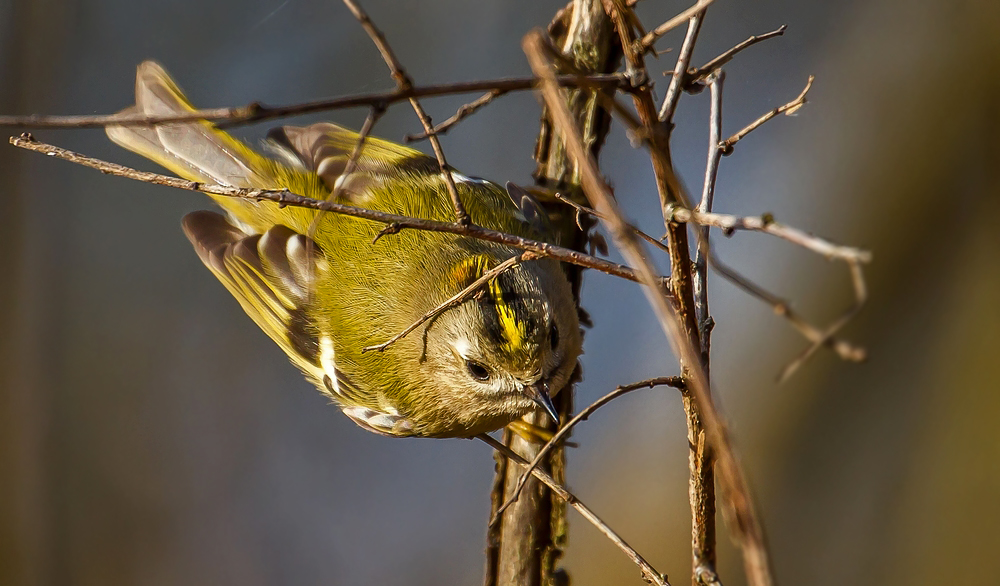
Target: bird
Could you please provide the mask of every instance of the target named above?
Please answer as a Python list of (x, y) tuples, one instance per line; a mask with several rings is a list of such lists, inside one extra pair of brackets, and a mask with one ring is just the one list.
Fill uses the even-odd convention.
[[(276, 203), (210, 195), (222, 211), (195, 211), (183, 217), (182, 228), (201, 260), (262, 329), (317, 388), (363, 429), (394, 437), (471, 437), (499, 429), (538, 409), (559, 422), (550, 397), (567, 386), (583, 348), (576, 302), (564, 268), (555, 260), (542, 257), (519, 262), (492, 278), (476, 295), (444, 311), (378, 352), (364, 349), (393, 337), (521, 250), (463, 235), (408, 229), (379, 238), (384, 225), (365, 219)], [(204, 119), (147, 125), (112, 125), (105, 130), (112, 141), (191, 181), (235, 187), (286, 190), (303, 196), (411, 217), (454, 222), (454, 210), (438, 160), (414, 149), (372, 136), (359, 141), (359, 134), (330, 122), (273, 128), (261, 148), (254, 148)], [(532, 239), (555, 240), (543, 209), (530, 192), (509, 182), (505, 186), (449, 169), (467, 213), (478, 226)], [(122, 113), (159, 117), (177, 116), (196, 110), (160, 64), (148, 60), (137, 67), (134, 104)]]

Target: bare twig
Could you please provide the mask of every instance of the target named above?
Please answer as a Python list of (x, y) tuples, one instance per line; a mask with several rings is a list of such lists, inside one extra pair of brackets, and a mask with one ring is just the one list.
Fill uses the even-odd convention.
[(681, 46), (669, 85), (659, 112), (659, 120), (669, 127), (672, 123), (672, 119), (681, 94), (687, 83), (688, 70), (697, 38), (705, 15), (706, 7), (700, 7), (700, 9), (694, 12), (690, 17), (686, 34)]
[[(824, 345), (832, 345), (840, 354), (842, 342), (833, 338), (834, 334), (850, 321), (861, 309), (867, 300), (867, 291), (860, 262), (849, 259), (847, 262), (850, 270), (855, 298), (855, 303), (841, 317), (836, 320), (823, 332), (814, 339), (812, 345), (805, 350), (795, 359), (786, 366), (778, 378), (779, 383), (785, 381), (817, 350)], [(863, 349), (854, 353), (857, 361), (865, 360), (866, 354)]]
[[(564, 262), (596, 270), (633, 281), (639, 281), (635, 271), (628, 267), (573, 250), (485, 228), (474, 224), (466, 225), (403, 216), (305, 197), (286, 190), (266, 190), (206, 184), (138, 170), (82, 155), (78, 153), (36, 141), (31, 135), (25, 134), (19, 137), (11, 137), (9, 141), (14, 146), (41, 153), (95, 169), (104, 173), (149, 183), (209, 194), (259, 201), (271, 201), (281, 205), (301, 207), (346, 215), (381, 223), (394, 228), (396, 232), (405, 228), (441, 232), (467, 236), (526, 250)], [(660, 285), (665, 288), (669, 285), (663, 280)]]
[(421, 133), (409, 135), (405, 137), (406, 142), (412, 142), (422, 140), (427, 138), (431, 135), (440, 135), (446, 133), (450, 128), (477, 111), (490, 103), (495, 99), (504, 95), (507, 91), (499, 90), (491, 90), (475, 100), (460, 107), (454, 115), (433, 128), (430, 132), (425, 131)]
[[(678, 216), (671, 211), (671, 217), (676, 221), (692, 221), (703, 226), (714, 226), (720, 228), (728, 235), (737, 229), (762, 231), (784, 239), (831, 259), (843, 260), (849, 265), (856, 301), (848, 310), (822, 332), (793, 312), (788, 302), (763, 289), (714, 258), (709, 249), (708, 233), (703, 231), (699, 239), (699, 257), (704, 247), (704, 257), (700, 266), (696, 261), (696, 269), (703, 268), (705, 258), (713, 269), (754, 296), (770, 304), (776, 314), (784, 316), (801, 334), (812, 342), (806, 350), (784, 368), (778, 380), (784, 382), (817, 350), (824, 345), (829, 346), (844, 360), (863, 361), (867, 355), (866, 350), (832, 336), (860, 311), (866, 300), (867, 294), (861, 264), (871, 261), (870, 252), (852, 247), (840, 246), (797, 229), (777, 223), (769, 213), (757, 218), (711, 213), (710, 201), (721, 156), (731, 153), (735, 144), (752, 131), (782, 112), (793, 113), (804, 104), (814, 78), (810, 76), (806, 86), (796, 99), (768, 113), (727, 140), (718, 143), (721, 131), (721, 118), (713, 117), (712, 134), (702, 204), (708, 196), (709, 206), (701, 205), (696, 212), (685, 210)], [(722, 105), (716, 106), (713, 83), (713, 112)]]
[[(702, 368), (697, 341), (691, 337), (684, 317), (673, 303), (668, 302), (658, 286), (659, 279), (651, 262), (643, 255), (641, 246), (623, 219), (609, 188), (600, 176), (595, 163), (588, 153), (555, 81), (552, 65), (545, 55), (542, 34), (535, 30), (525, 38), (523, 45), (533, 70), (541, 79), (542, 95), (558, 130), (566, 140), (568, 151), (580, 167), (584, 190), (594, 207), (608, 218), (604, 222), (623, 255), (636, 269), (644, 286), (644, 291), (674, 351), (686, 369), (688, 387), (695, 399), (705, 427), (707, 440), (716, 457), (720, 483), (728, 505), (733, 514), (732, 528), (742, 549), (749, 582), (755, 586), (773, 584), (769, 557), (760, 523), (744, 475), (729, 438), (725, 424), (714, 407), (706, 374)], [(659, 166), (656, 171), (671, 174), (661, 179), (671, 182), (679, 192), (679, 180), (672, 174), (672, 168)]]
[(644, 36), (637, 43), (637, 50), (641, 53), (649, 49), (659, 38), (702, 11), (715, 0), (699, 0), (696, 4), (662, 24), (658, 26)]
[[(343, 0), (345, 4), (358, 20), (361, 25), (375, 44), (390, 70), (391, 75), (400, 90), (405, 90), (413, 87), (412, 81), (390, 47), (383, 33), (376, 26), (356, 0)], [(437, 137), (433, 132), (433, 126), (430, 118), (416, 97), (411, 97), (409, 101), (431, 143), (454, 208), (456, 222), (460, 224), (469, 224), (470, 220), (458, 193), (451, 170), (447, 163), (443, 150)]]
[[(567, 197), (559, 193), (555, 193), (554, 198), (574, 208), (578, 214), (585, 213), (600, 219), (603, 217), (597, 211), (578, 203)], [(661, 250), (669, 254), (669, 248), (660, 241), (637, 228), (632, 225), (632, 229), (635, 234)], [(576, 224), (580, 225), (579, 216)]]
[[(673, 171), (669, 146), (669, 125), (661, 124), (658, 117), (650, 83), (637, 86), (632, 95), (633, 102), (640, 126), (632, 131), (643, 138), (648, 148), (658, 196), (662, 210), (679, 203), (688, 207), (686, 195)], [(671, 267), (679, 270), (672, 270), (670, 278), (672, 290), (688, 331), (697, 334), (694, 317), (688, 240), (686, 227), (670, 221), (664, 212), (664, 224), (669, 237), (667, 241)], [(624, 8), (619, 0), (604, 0), (604, 6), (615, 25), (622, 47), (633, 47), (635, 40), (635, 30), (631, 23), (636, 19), (633, 12)], [(630, 72), (639, 79), (649, 79), (642, 54), (634, 51), (627, 51), (625, 56)]]
[(531, 462), (527, 469), (522, 473), (514, 490), (504, 503), (498, 508), (490, 522), (491, 526), (496, 524), (501, 518), (503, 511), (517, 500), (528, 478), (533, 471), (556, 446), (565, 439), (573, 428), (580, 422), (586, 420), (596, 411), (603, 406), (620, 397), (635, 390), (650, 388), (663, 385), (680, 389), (684, 389), (684, 382), (682, 377), (673, 376), (655, 378), (620, 386), (597, 400), (581, 411), (560, 428), (558, 432), (548, 441)]
[[(323, 111), (362, 107), (384, 107), (397, 102), (417, 97), (429, 97), (487, 91), (521, 91), (533, 88), (536, 80), (532, 78), (502, 78), (498, 79), (412, 87), (408, 89), (353, 95), (281, 106), (266, 106), (255, 102), (246, 106), (195, 110), (167, 116), (150, 116), (140, 113), (120, 113), (104, 115), (0, 115), (0, 127), (35, 128), (97, 128), (111, 125), (122, 126), (140, 126), (201, 120), (224, 122), (229, 126)], [(568, 86), (620, 87), (624, 91), (630, 91), (630, 85), (621, 74), (575, 75), (559, 75), (559, 82)]]
[(810, 74), (805, 87), (799, 95), (793, 100), (768, 112), (723, 142), (725, 154), (729, 154), (736, 143), (742, 139), (751, 132), (759, 127), (771, 119), (783, 113), (790, 116), (797, 112), (806, 102), (807, 94), (811, 88), (815, 77)]
[[(722, 127), (722, 91), (725, 75), (724, 71), (720, 70), (710, 75), (707, 81), (711, 91), (711, 104), (709, 130), (709, 147), (701, 199), (697, 209), (700, 214), (711, 213), (719, 164), (723, 153), (720, 146)], [(701, 225), (697, 244), (694, 267), (694, 288), (695, 308), (701, 340), (703, 356), (707, 359), (710, 345), (709, 338), (710, 333), (707, 288), (707, 272), (706, 259), (708, 252), (708, 226)]]
[[(643, 578), (649, 582), (661, 586), (669, 586), (666, 576), (661, 574), (623, 539), (580, 500), (546, 473), (536, 467), (531, 470), (532, 474), (562, 499), (576, 510), (629, 557), (641, 570)], [(505, 445), (488, 434), (481, 434), (476, 437), (490, 446), (510, 460), (524, 468), (529, 466), (528, 462)]]
[(382, 352), (389, 346), (405, 336), (427, 321), (436, 317), (449, 309), (456, 307), (472, 297), (478, 291), (488, 283), (502, 273), (525, 261), (537, 258), (534, 253), (527, 251), (520, 255), (512, 257), (504, 261), (497, 266), (487, 271), (479, 278), (461, 291), (422, 316), (412, 324), (383, 343), (362, 348), (362, 353), (373, 351)]
[[(854, 345), (844, 340), (825, 336), (824, 332), (801, 317), (797, 312), (793, 310), (789, 301), (770, 292), (739, 273), (718, 259), (710, 249), (707, 259), (710, 267), (725, 278), (752, 296), (768, 304), (776, 315), (783, 317), (799, 332), (808, 340), (814, 344), (826, 345), (832, 348), (838, 355), (842, 359), (854, 362), (860, 362), (865, 360), (867, 356), (865, 349)], [(789, 373), (783, 373), (779, 380), (786, 380)], [(849, 267), (854, 263), (848, 262)], [(853, 307), (848, 313), (854, 311)]]
[(793, 227), (775, 221), (772, 215), (766, 214), (759, 216), (739, 216), (716, 213), (704, 213), (687, 209), (680, 206), (674, 206), (670, 211), (670, 217), (672, 221), (715, 227), (727, 234), (740, 230), (763, 232), (785, 240), (821, 255), (828, 259), (836, 259), (864, 263), (870, 262), (872, 257), (870, 252), (862, 249), (836, 244)]
[[(864, 348), (854, 345), (849, 342), (831, 336), (825, 338), (823, 331), (808, 322), (793, 310), (789, 301), (773, 294), (742, 275), (718, 259), (710, 246), (706, 246), (706, 259), (709, 267), (750, 295), (768, 304), (776, 315), (783, 317), (810, 342), (828, 346), (834, 350), (840, 358), (854, 362), (860, 362), (866, 359), (867, 354)], [(554, 197), (558, 200), (572, 206), (580, 213), (586, 213), (600, 219), (603, 217), (595, 210), (577, 203), (557, 193)], [(663, 251), (669, 253), (669, 248), (660, 241), (633, 227), (634, 233)], [(855, 281), (855, 290), (864, 289), (863, 280), (860, 285)], [(787, 375), (782, 375), (781, 381), (787, 379)], [(854, 261), (849, 259), (845, 261), (850, 264)], [(856, 311), (853, 306), (848, 312)]]
[(758, 43), (778, 36), (782, 36), (787, 29), (787, 25), (781, 25), (778, 29), (759, 35), (755, 35), (740, 43), (718, 56), (699, 68), (688, 72), (687, 86), (689, 90), (693, 83), (694, 84), (701, 82), (714, 71), (719, 69), (734, 58), (738, 53), (749, 47)]
[[(713, 451), (707, 441), (706, 434), (696, 399), (691, 393), (685, 392), (683, 398), (689, 447), (689, 502), (691, 513), (693, 585), (697, 586), (706, 575), (716, 576), (716, 502)], [(693, 294), (702, 364), (706, 377), (710, 377), (710, 363), (711, 335), (714, 325), (709, 306), (707, 282), (708, 276), (706, 261), (709, 251), (708, 226), (695, 229), (697, 240), (693, 270)], [(722, 155), (719, 147), (722, 123), (722, 91), (725, 74), (721, 69), (707, 78), (712, 92), (709, 126), (709, 149), (701, 198), (697, 210), (710, 213), (713, 204), (718, 165)]]

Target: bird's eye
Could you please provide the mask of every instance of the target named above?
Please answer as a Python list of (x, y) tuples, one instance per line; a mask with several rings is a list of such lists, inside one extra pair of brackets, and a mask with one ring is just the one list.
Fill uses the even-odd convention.
[(558, 328), (554, 322), (550, 325), (549, 338), (550, 343), (552, 351), (558, 347), (559, 341), (559, 333)]
[(490, 373), (486, 366), (478, 362), (471, 360), (466, 360), (466, 366), (469, 373), (474, 379), (483, 382), (489, 380), (490, 376)]

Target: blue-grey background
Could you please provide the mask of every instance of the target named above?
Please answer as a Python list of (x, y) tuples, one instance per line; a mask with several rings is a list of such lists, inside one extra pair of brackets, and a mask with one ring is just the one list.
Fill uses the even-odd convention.
[[(868, 308), (845, 333), (871, 349), (867, 365), (844, 364), (822, 351), (790, 383), (777, 387), (774, 377), (805, 343), (765, 306), (713, 278), (715, 386), (762, 508), (779, 578), (786, 584), (993, 583), (1000, 577), (1000, 416), (1000, 237), (999, 233), (1000, 9), (995, 0), (826, 2), (720, 0), (711, 8), (693, 60), (700, 64), (750, 35), (789, 25), (786, 36), (752, 48), (728, 65), (724, 107), (726, 134), (797, 95), (809, 74), (818, 75), (808, 106), (795, 118), (779, 117), (747, 138), (723, 163), (715, 208), (740, 215), (774, 211), (779, 220), (874, 251)], [(196, 258), (178, 226), (183, 213), (211, 205), (204, 196), (140, 184), (4, 146), (0, 161), (0, 584), (478, 584), (493, 463), (487, 447), (470, 441), (395, 440), (364, 433), (309, 387)], [(133, 68), (147, 57), (161, 61), (198, 106), (278, 104), (393, 87), (377, 52), (344, 6), (332, 0), (0, 0), (0, 109), (5, 113), (109, 113), (132, 103)], [(578, 429), (569, 459), (570, 486), (675, 583), (684, 584), (689, 566), (685, 429), (674, 391), (639, 391), (607, 408)], [(519, 40), (528, 29), (547, 24), (562, 1), (368, 1), (364, 3), (419, 84), (529, 74)], [(636, 285), (587, 273), (582, 301), (597, 325), (588, 332), (577, 404), (588, 403), (617, 384), (676, 372), (676, 365)], [(823, 324), (850, 305), (847, 269), (762, 235), (717, 238), (719, 254)], [(539, 106), (533, 95), (505, 96), (442, 139), (450, 162), (461, 170), (501, 181), (529, 182)], [(632, 220), (656, 235), (662, 228), (648, 161), (615, 127), (600, 161)], [(636, 568), (574, 513), (565, 564), (576, 584), (641, 584)], [(689, 187), (698, 191), (707, 147), (707, 94), (682, 97), (674, 157)], [(147, 170), (153, 165), (108, 143), (101, 130), (38, 130), (38, 139)], [(397, 141), (420, 126), (405, 104), (390, 111), (375, 133)], [(685, 3), (645, 0), (639, 12), (650, 28), (686, 7)], [(721, 530), (721, 569), (726, 585), (742, 584), (739, 559)], [(425, 101), (438, 121), (473, 95)], [(300, 117), (360, 126), (363, 110)], [(672, 54), (650, 63), (661, 96)], [(267, 124), (239, 130), (245, 138), (262, 138)], [(681, 31), (658, 43), (677, 49)]]

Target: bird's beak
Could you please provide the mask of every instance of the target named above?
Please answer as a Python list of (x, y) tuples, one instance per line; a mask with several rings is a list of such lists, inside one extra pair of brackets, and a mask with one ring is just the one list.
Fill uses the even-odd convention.
[(524, 395), (530, 399), (543, 409), (552, 419), (558, 426), (559, 422), (559, 416), (550, 398), (548, 383), (542, 380), (540, 380), (532, 384), (524, 387), (523, 391)]

